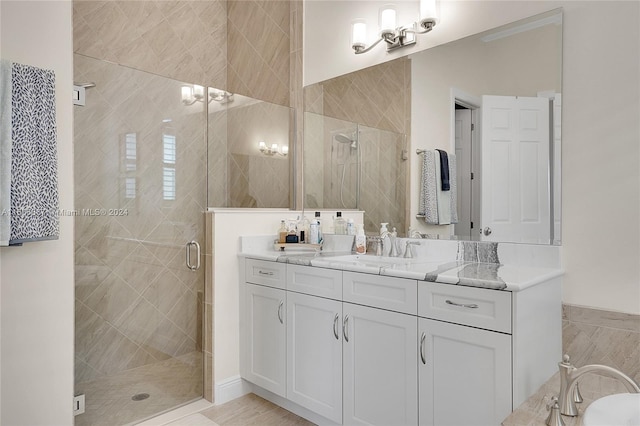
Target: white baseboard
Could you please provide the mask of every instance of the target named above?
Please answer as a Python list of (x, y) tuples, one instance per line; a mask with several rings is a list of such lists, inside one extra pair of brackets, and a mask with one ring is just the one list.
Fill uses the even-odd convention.
[(253, 391), (253, 386), (251, 383), (247, 382), (238, 375), (215, 383), (214, 394), (214, 404), (217, 405), (223, 404), (237, 398), (250, 393)]

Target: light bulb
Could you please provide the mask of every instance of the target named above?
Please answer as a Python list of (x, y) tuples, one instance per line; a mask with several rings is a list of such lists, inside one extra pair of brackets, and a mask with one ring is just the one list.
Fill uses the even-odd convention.
[(183, 102), (190, 102), (192, 99), (193, 94), (192, 93), (192, 88), (189, 86), (182, 86), (181, 89), (181, 98)]
[(193, 88), (193, 96), (197, 99), (203, 99), (204, 97), (204, 87), (199, 85), (194, 85)]
[(282, 146), (281, 150), (281, 154), (285, 156), (289, 154), (288, 153), (289, 149), (287, 145), (283, 145), (285, 146)]
[(366, 29), (366, 22), (362, 19), (357, 19), (352, 22), (352, 34), (351, 45), (353, 49), (359, 48), (364, 49), (366, 46), (366, 38), (367, 34)]
[(379, 20), (380, 30), (380, 35), (382, 36), (395, 34), (396, 24), (396, 10), (394, 5), (384, 5), (380, 10)]
[(433, 26), (438, 22), (438, 18), (436, 4), (436, 0), (420, 0), (420, 19), (419, 23), (421, 27), (425, 28), (430, 25)]
[(259, 150), (263, 152), (266, 150), (266, 143), (264, 141), (260, 141), (259, 144)]
[(278, 151), (278, 144), (275, 143), (271, 145), (271, 153), (277, 153)]

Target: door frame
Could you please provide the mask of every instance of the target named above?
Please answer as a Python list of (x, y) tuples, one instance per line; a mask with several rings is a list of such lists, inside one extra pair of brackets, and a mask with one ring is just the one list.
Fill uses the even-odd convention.
[[(449, 107), (450, 115), (450, 148), (451, 152), (455, 152), (455, 105), (458, 104), (466, 107), (471, 110), (471, 119), (474, 126), (474, 130), (471, 135), (471, 145), (475, 148), (472, 153), (472, 171), (474, 174), (474, 178), (471, 184), (472, 191), (471, 210), (471, 220), (475, 225), (479, 225), (480, 217), (481, 185), (482, 174), (481, 171), (481, 133), (482, 101), (481, 97), (473, 95), (463, 90), (456, 87), (450, 87), (450, 103)], [(455, 225), (450, 228), (450, 236), (455, 236)], [(478, 228), (471, 229), (471, 240)]]

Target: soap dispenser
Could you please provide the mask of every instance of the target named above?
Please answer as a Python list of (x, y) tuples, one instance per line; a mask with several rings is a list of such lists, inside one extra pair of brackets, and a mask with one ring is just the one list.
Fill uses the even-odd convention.
[(381, 223), (381, 227), (379, 233), (380, 231), (380, 236), (383, 237), (388, 233), (388, 229), (387, 227), (388, 223)]

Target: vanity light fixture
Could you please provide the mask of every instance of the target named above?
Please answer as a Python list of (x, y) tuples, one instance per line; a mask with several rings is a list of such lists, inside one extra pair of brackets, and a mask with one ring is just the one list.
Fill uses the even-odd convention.
[(288, 156), (288, 146), (284, 145), (281, 147), (276, 143), (271, 144), (271, 146), (267, 146), (267, 145), (264, 141), (260, 141), (258, 145), (259, 150), (264, 154), (271, 156), (275, 155)]
[[(183, 104), (187, 106), (193, 105), (197, 102), (204, 102), (205, 96), (205, 87), (193, 84), (195, 85), (183, 85), (181, 88), (181, 99)], [(224, 90), (214, 89), (209, 90), (209, 98), (208, 102), (215, 101), (223, 104), (233, 102), (233, 94)]]
[(398, 48), (415, 44), (416, 40), (416, 34), (422, 34), (430, 32), (439, 20), (437, 15), (436, 0), (420, 0), (420, 13), (418, 22), (403, 26), (398, 26), (396, 21), (397, 15), (395, 6), (390, 4), (382, 6), (379, 12), (379, 37), (374, 43), (367, 47), (366, 40), (367, 31), (366, 26), (366, 22), (362, 19), (356, 19), (352, 21), (351, 44), (355, 54), (361, 54), (369, 51), (382, 41), (387, 42), (387, 51), (391, 51)]

